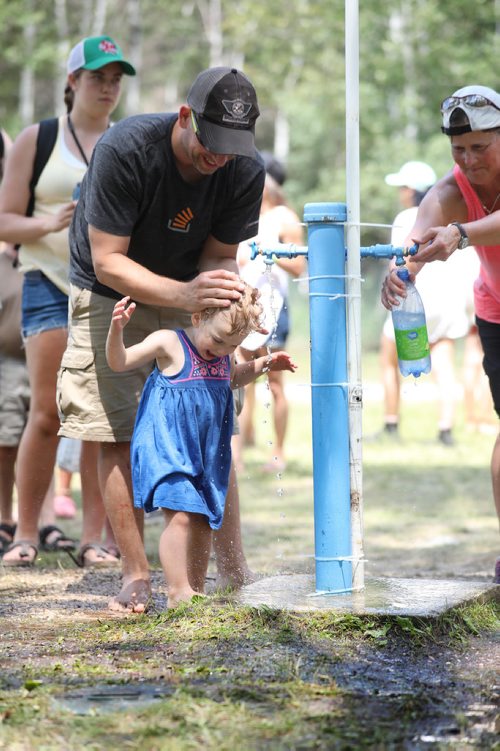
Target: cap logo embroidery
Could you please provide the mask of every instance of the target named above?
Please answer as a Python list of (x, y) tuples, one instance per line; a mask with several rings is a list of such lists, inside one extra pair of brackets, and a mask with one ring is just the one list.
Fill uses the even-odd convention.
[(232, 123), (237, 122), (240, 124), (248, 124), (249, 122), (248, 115), (252, 107), (252, 103), (247, 103), (240, 99), (236, 99), (234, 100), (222, 100), (222, 103), (225, 109), (228, 114), (223, 114), (223, 121)]
[(108, 40), (102, 40), (99, 44), (99, 49), (105, 53), (110, 54), (116, 55), (117, 53), (116, 45)]
[(186, 233), (189, 232), (190, 227), (190, 223), (194, 216), (192, 211), (189, 207), (178, 212), (173, 219), (169, 220), (168, 224), (168, 228), (174, 231)]

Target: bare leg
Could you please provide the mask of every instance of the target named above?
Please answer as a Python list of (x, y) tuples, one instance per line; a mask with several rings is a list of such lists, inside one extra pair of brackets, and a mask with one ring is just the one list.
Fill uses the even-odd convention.
[(382, 374), (382, 381), (384, 392), (384, 423), (397, 425), (399, 421), (400, 403), (400, 378), (396, 346), (394, 340), (382, 334), (380, 348), (380, 359)]
[(116, 543), (113, 531), (111, 525), (107, 516), (106, 517), (105, 523), (104, 540), (104, 547), (112, 553), (116, 557), (120, 557), (119, 549)]
[(256, 576), (249, 568), (243, 551), (241, 533), (238, 486), (236, 474), (233, 463), (231, 467), (223, 524), (221, 528), (213, 534), (213, 541), (217, 567), (217, 587), (224, 588), (230, 586), (239, 587), (255, 580)]
[(239, 423), (243, 446), (253, 446), (255, 442), (254, 411), (255, 407), (255, 383), (250, 383), (245, 388), (245, 398), (243, 408), (239, 416)]
[(483, 352), (480, 340), (477, 332), (474, 328), (470, 330), (465, 339), (463, 373), (465, 423), (470, 426), (473, 426), (479, 422), (479, 417), (476, 413), (476, 391), (480, 376), (484, 373), (482, 366)]
[[(51, 525), (55, 525), (55, 515), (53, 503), (54, 491), (54, 477), (53, 477), (42, 505), (39, 522), (40, 528)], [(50, 542), (52, 536), (48, 535), (47, 541)]]
[(496, 511), (500, 524), (500, 434), (497, 438), (493, 449), (491, 461), (491, 467), (492, 487)]
[(10, 524), (14, 524), (13, 511), (13, 496), (15, 472), (15, 465), (18, 448), (17, 446), (0, 446), (0, 522)]
[(57, 483), (56, 492), (58, 495), (62, 495), (71, 496), (71, 483), (73, 474), (72, 472), (60, 467), (56, 467)]
[[(253, 446), (255, 442), (254, 412), (255, 410), (255, 383), (250, 383), (245, 388), (245, 397), (243, 407), (239, 416), (240, 440), (242, 447), (247, 446)], [(241, 362), (248, 362), (254, 359), (258, 354), (241, 348), (238, 351), (237, 359)]]
[(122, 587), (120, 593), (110, 601), (109, 607), (114, 610), (144, 612), (147, 608), (151, 595), (149, 569), (142, 538), (143, 526), (143, 512), (133, 508), (130, 468), (130, 443), (102, 443), (100, 447), (98, 471), (104, 504), (121, 554), (122, 566)]
[(0, 549), (3, 550), (13, 541), (14, 529), (13, 497), (15, 470), (15, 464), (17, 452), (17, 446), (0, 446), (0, 523), (8, 525), (6, 530), (0, 530)]
[(448, 339), (441, 339), (431, 346), (432, 368), (438, 388), (439, 396), (439, 420), (438, 422), (439, 430), (449, 430), (453, 427), (455, 408), (455, 383), (454, 360), (454, 344), (452, 340)]
[[(99, 450), (99, 444), (95, 442), (83, 441), (81, 450), (80, 469), (82, 496), (82, 522), (81, 546), (94, 543), (101, 544), (103, 531), (106, 519), (106, 513), (100, 489), (97, 470)], [(98, 555), (95, 550), (90, 549), (85, 552), (85, 564), (90, 565), (97, 562), (101, 565), (107, 561), (111, 563), (116, 562), (116, 556), (111, 553), (107, 554), (103, 552)]]
[(269, 381), (269, 385), (274, 402), (273, 407), (273, 412), (275, 439), (272, 449), (271, 466), (276, 467), (277, 470), (284, 469), (285, 465), (284, 445), (288, 420), (288, 402), (285, 394), (284, 383), (284, 376), (282, 372), (269, 372), (268, 377)]
[[(31, 397), (29, 417), (19, 446), (16, 470), (16, 482), (18, 494), (18, 525), (15, 539), (28, 541), (38, 545), (38, 526), (41, 508), (53, 477), (56, 452), (59, 439), (57, 433), (59, 426), (55, 395), (58, 368), (66, 345), (67, 337), (67, 329), (53, 329), (28, 338), (26, 344), (26, 352), (31, 391)], [(4, 561), (19, 561), (19, 549), (15, 549), (4, 556)]]
[(211, 543), (211, 531), (206, 519), (203, 515), (164, 509), (165, 528), (160, 538), (159, 547), (159, 554), (168, 588), (168, 608), (175, 608), (182, 602), (191, 600), (194, 595), (204, 593), (204, 587), (209, 558)]

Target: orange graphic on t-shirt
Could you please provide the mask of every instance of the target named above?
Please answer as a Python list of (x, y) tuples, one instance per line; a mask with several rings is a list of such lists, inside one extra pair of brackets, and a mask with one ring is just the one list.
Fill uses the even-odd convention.
[(180, 211), (179, 211), (173, 219), (169, 221), (168, 225), (170, 229), (171, 229), (183, 232), (189, 232), (189, 225), (194, 216), (192, 211), (189, 207)]

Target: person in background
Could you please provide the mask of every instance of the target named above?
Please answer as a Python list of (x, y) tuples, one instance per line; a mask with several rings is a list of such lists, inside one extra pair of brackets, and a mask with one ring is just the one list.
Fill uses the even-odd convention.
[[(488, 377), (496, 414), (500, 417), (500, 93), (489, 87), (478, 85), (461, 87), (441, 103), (442, 132), (449, 136), (454, 167), (431, 188), (420, 205), (411, 238), (420, 245), (418, 253), (408, 264), (413, 274), (417, 274), (424, 264), (437, 261), (446, 261), (445, 266), (465, 248), (473, 244), (480, 260), (480, 271), (474, 285), (474, 301), (477, 325), (484, 353), (483, 366)], [(398, 297), (405, 294), (404, 285), (392, 271), (384, 279), (381, 297), (382, 303), (389, 309), (398, 304)], [(497, 435), (491, 459), (491, 471), (493, 494), (497, 513), (500, 519), (500, 435)], [(500, 584), (500, 558), (496, 559), (494, 581)]]
[[(14, 541), (16, 526), (14, 503), (15, 469), (19, 444), (28, 418), (30, 403), (30, 389), (24, 349), (21, 337), (21, 309), (22, 277), (13, 265), (17, 258), (17, 253), (12, 245), (6, 245), (0, 253), (0, 558)], [(76, 546), (75, 541), (68, 537), (55, 523), (56, 516), (53, 501), (54, 486), (51, 482), (42, 506), (39, 521), (39, 535), (42, 549), (48, 552), (55, 551), (59, 547), (53, 543), (55, 538), (59, 544), (64, 541), (66, 551), (73, 550)]]
[[(17, 253), (13, 244), (0, 243), (0, 447), (0, 558), (13, 542), (16, 529), (14, 507), (15, 468), (19, 444), (28, 418), (30, 401), (29, 381), (25, 353), (21, 336), (21, 311), (22, 277), (15, 268)], [(52, 483), (45, 497), (41, 512), (39, 537), (44, 541), (56, 538), (60, 541), (64, 540), (68, 548), (75, 547), (74, 541), (67, 537), (62, 530), (55, 525), (55, 513), (52, 502), (53, 488)], [(0, 128), (0, 179), (3, 174), (5, 159), (12, 146), (12, 141), (5, 131)]]
[[(423, 302), (431, 351), (432, 373), (438, 387), (438, 442), (447, 447), (454, 445), (453, 430), (456, 401), (455, 352), (454, 341), (467, 335), (469, 326), (464, 285), (464, 275), (468, 273), (459, 257), (447, 266), (439, 264), (425, 267), (418, 276), (417, 287)], [(436, 181), (436, 174), (428, 164), (420, 161), (409, 161), (402, 165), (398, 172), (386, 175), (385, 182), (389, 185), (398, 187), (400, 204), (404, 209), (395, 217), (391, 236), (391, 245), (406, 246), (418, 212), (418, 207), (427, 191)], [(392, 319), (390, 313), (385, 322), (381, 336), (380, 357), (384, 395), (384, 434), (399, 437), (400, 411), (400, 392), (401, 380)], [(473, 280), (471, 276), (468, 283), (471, 288)]]
[[(288, 288), (290, 275), (297, 279), (305, 270), (305, 258), (301, 255), (291, 259), (277, 257), (269, 268), (261, 255), (250, 261), (250, 243), (242, 243), (238, 251), (238, 262), (242, 278), (260, 290), (262, 303), (265, 310), (265, 328), (271, 333), (263, 334), (255, 332), (245, 339), (239, 349), (237, 357), (247, 362), (266, 353), (283, 349), (286, 345), (290, 328), (290, 314)], [(298, 216), (287, 204), (282, 186), (271, 172), (283, 182), (286, 176), (285, 170), (277, 160), (268, 156), (265, 160), (266, 174), (258, 234), (254, 240), (264, 247), (272, 247), (280, 243), (303, 244), (303, 231)], [(262, 467), (264, 471), (276, 473), (286, 469), (285, 441), (288, 422), (289, 406), (285, 391), (284, 372), (276, 370), (268, 373), (268, 382), (272, 398), (274, 438), (268, 462)], [(239, 466), (243, 467), (242, 446), (255, 444), (255, 383), (251, 382), (245, 389), (244, 404), (239, 418), (240, 435), (235, 436), (233, 447)]]
[(55, 473), (56, 475), (56, 487), (53, 501), (55, 515), (60, 518), (66, 518), (71, 519), (76, 516), (76, 505), (72, 495), (72, 479), (74, 474), (80, 472), (81, 446), (81, 441), (74, 439), (61, 438), (57, 449)]
[[(20, 262), (24, 277), (22, 300), (22, 333), (25, 345), (31, 392), (31, 401), (28, 421), (20, 443), (17, 461), (16, 482), (18, 494), (18, 523), (14, 542), (4, 554), (4, 566), (29, 566), (35, 563), (39, 545), (50, 545), (62, 550), (69, 550), (68, 542), (55, 531), (45, 540), (39, 539), (38, 526), (41, 507), (53, 477), (58, 438), (59, 419), (56, 402), (57, 373), (67, 341), (69, 248), (68, 229), (75, 207), (72, 197), (75, 187), (81, 183), (96, 143), (109, 127), (111, 114), (118, 104), (123, 74), (134, 75), (136, 70), (123, 58), (121, 50), (109, 36), (100, 36), (83, 39), (71, 51), (67, 64), (68, 75), (65, 96), (67, 113), (58, 119), (57, 140), (35, 188), (34, 215), (26, 216), (40, 124), (29, 126), (16, 139), (8, 159), (0, 193), (0, 239), (20, 245)], [(82, 448), (82, 491), (84, 512), (81, 545), (75, 560), (82, 566), (118, 564), (118, 559), (103, 548), (100, 542), (105, 516), (96, 476), (97, 455), (93, 444)]]
[(226, 308), (213, 307), (191, 314), (191, 325), (184, 330), (161, 330), (151, 333), (143, 341), (129, 347), (124, 346), (123, 331), (137, 307), (127, 296), (115, 304), (106, 344), (107, 361), (114, 371), (123, 372), (156, 361), (156, 366), (146, 382), (137, 413), (131, 447), (131, 459), (135, 506), (147, 512), (162, 508), (166, 526), (160, 538), (159, 553), (168, 588), (168, 607), (172, 608), (204, 591), (211, 545), (211, 530), (221, 528), (228, 486), (231, 457), (231, 441), (234, 407), (231, 389), (239, 388), (262, 373), (286, 369), (294, 372), (295, 366), (286, 352), (277, 352), (244, 364), (235, 363), (233, 353), (246, 335), (261, 328), (262, 307), (258, 301), (258, 291), (246, 285), (241, 296)]
[[(20, 285), (12, 285), (13, 263), (16, 257), (13, 247), (0, 243), (0, 339), (0, 556), (13, 541), (16, 527), (13, 511), (13, 499), (15, 464), (18, 445), (27, 416), (29, 401), (29, 386), (20, 335)], [(12, 141), (4, 129), (0, 129), (0, 181), (3, 175), (6, 156), (12, 145)]]
[[(255, 89), (247, 77), (238, 69), (222, 66), (205, 70), (197, 76), (177, 113), (144, 115), (124, 119), (104, 135), (94, 151), (71, 228), (70, 301), (70, 326), (68, 344), (59, 374), (58, 397), (62, 420), (60, 434), (92, 441), (99, 450), (101, 490), (121, 555), (123, 576), (120, 593), (109, 602), (110, 609), (145, 612), (151, 596), (149, 567), (143, 543), (143, 514), (133, 508), (130, 468), (130, 444), (139, 397), (150, 370), (149, 364), (126, 373), (114, 374), (105, 360), (105, 342), (115, 301), (127, 294), (138, 305), (125, 332), (126, 346), (143, 340), (147, 333), (164, 328), (181, 328), (190, 323), (190, 314), (208, 307), (227, 307), (245, 289), (237, 272), (236, 253), (239, 242), (254, 235), (258, 221), (265, 171), (254, 144), (255, 124), (259, 111)], [(231, 468), (224, 523), (213, 539), (220, 582), (241, 585), (253, 577), (242, 550), (236, 475)]]

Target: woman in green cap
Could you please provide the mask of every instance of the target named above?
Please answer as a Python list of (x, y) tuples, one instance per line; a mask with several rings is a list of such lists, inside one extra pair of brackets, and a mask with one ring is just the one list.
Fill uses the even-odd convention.
[[(56, 403), (57, 374), (67, 339), (69, 249), (68, 233), (81, 182), (90, 160), (95, 144), (110, 125), (110, 118), (119, 101), (122, 75), (136, 75), (133, 66), (124, 59), (120, 48), (109, 35), (84, 38), (71, 50), (67, 65), (68, 78), (65, 93), (66, 115), (29, 126), (17, 138), (9, 155), (0, 192), (0, 240), (18, 244), (20, 269), (24, 273), (22, 315), (22, 333), (25, 345), (31, 390), (30, 414), (19, 448), (17, 463), (18, 524), (14, 541), (2, 558), (5, 566), (32, 566), (36, 560), (39, 544), (46, 550), (71, 550), (75, 544), (54, 526), (37, 531), (41, 507), (53, 475), (58, 439), (59, 418)], [(117, 564), (117, 557), (100, 545), (105, 514), (97, 483), (96, 455), (91, 444), (83, 447), (81, 468), (83, 507), (82, 544), (75, 558), (81, 566)]]

